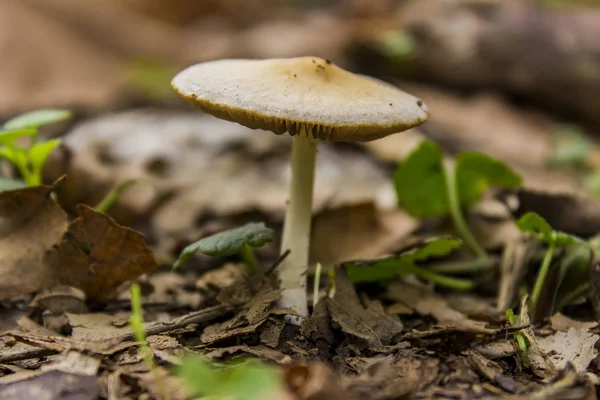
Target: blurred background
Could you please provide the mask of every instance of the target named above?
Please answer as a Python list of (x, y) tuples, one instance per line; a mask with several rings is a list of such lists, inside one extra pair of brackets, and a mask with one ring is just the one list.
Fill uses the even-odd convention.
[[(501, 159), (523, 174), (527, 191), (582, 196), (600, 196), (600, 160), (596, 133), (600, 124), (600, 4), (595, 0), (206, 0), (5, 0), (0, 3), (0, 120), (41, 107), (73, 109), (76, 119), (44, 132), (48, 136), (64, 136), (63, 148), (54, 154), (46, 172), (48, 182), (65, 173), (70, 177), (61, 190), (68, 207), (78, 202), (95, 203), (116, 185), (132, 178), (141, 182), (127, 191), (112, 214), (119, 220), (142, 229), (167, 254), (187, 242), (223, 226), (210, 225), (224, 215), (280, 221), (287, 194), (289, 138), (250, 130), (203, 115), (172, 93), (169, 83), (174, 74), (189, 64), (223, 58), (266, 58), (311, 55), (324, 57), (349, 70), (386, 80), (425, 100), (431, 111), (431, 120), (418, 129), (367, 144), (322, 146), (319, 157), (315, 206), (316, 211), (314, 257), (324, 262), (379, 254), (415, 228), (415, 222), (398, 212), (390, 177), (394, 167), (423, 137), (437, 141), (449, 155), (466, 150), (479, 150)], [(351, 226), (360, 226), (373, 241), (359, 245), (350, 239), (342, 248), (319, 249), (320, 238), (331, 238)], [(585, 227), (592, 232), (600, 231), (600, 216), (594, 215)]]

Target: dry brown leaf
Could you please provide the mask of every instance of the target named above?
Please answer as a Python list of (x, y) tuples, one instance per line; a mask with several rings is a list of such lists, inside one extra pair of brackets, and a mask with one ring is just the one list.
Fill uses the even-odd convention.
[(0, 192), (0, 255), (0, 300), (37, 291), (53, 285), (56, 281), (55, 270), (51, 267), (54, 260), (53, 246), (60, 242), (61, 238), (67, 227), (67, 216), (63, 209), (49, 196), (58, 182), (51, 186), (40, 186)]
[(109, 217), (85, 205), (78, 205), (79, 216), (69, 224), (68, 230), (57, 249), (60, 265), (57, 269), (58, 280), (63, 284), (82, 289), (90, 300), (96, 300), (108, 297), (123, 283), (138, 277), (157, 268), (158, 264), (152, 251), (147, 247), (141, 234), (128, 228), (118, 225)]
[(542, 350), (546, 352), (559, 370), (565, 368), (567, 363), (572, 363), (577, 372), (585, 372), (591, 361), (595, 358), (597, 354), (594, 349), (596, 343), (600, 337), (597, 334), (589, 332), (588, 329), (577, 329), (572, 327), (566, 332), (557, 332), (553, 335), (542, 338), (538, 338), (538, 343)]
[(388, 253), (398, 248), (401, 241), (418, 227), (418, 221), (399, 210), (380, 211), (373, 203), (363, 203), (338, 208), (325, 210), (315, 217), (313, 224), (313, 232), (311, 240), (311, 260), (327, 266), (338, 264), (343, 261), (376, 258)]
[(346, 336), (364, 343), (368, 348), (374, 351), (382, 351), (384, 346), (390, 344), (394, 338), (402, 332), (403, 325), (401, 321), (394, 316), (387, 315), (381, 310), (377, 310), (371, 307), (367, 308), (363, 307), (353, 286), (343, 268), (337, 268), (335, 272), (335, 293), (333, 297), (326, 297), (325, 300), (334, 327), (338, 327)]
[(399, 302), (422, 315), (430, 315), (436, 319), (439, 323), (458, 321), (468, 319), (465, 315), (453, 308), (445, 298), (435, 293), (431, 288), (413, 285), (405, 282), (396, 281), (390, 283), (387, 288), (386, 298)]

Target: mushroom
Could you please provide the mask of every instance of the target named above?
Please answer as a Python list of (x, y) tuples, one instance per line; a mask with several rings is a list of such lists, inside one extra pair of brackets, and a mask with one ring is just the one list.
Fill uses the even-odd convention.
[(290, 194), (285, 218), (281, 248), (282, 253), (291, 251), (278, 268), (282, 292), (281, 306), (292, 308), (300, 317), (308, 314), (306, 291), (306, 273), (308, 265), (315, 160), (318, 139), (339, 142), (370, 141), (420, 125), (428, 119), (428, 110), (423, 101), (404, 92), (393, 86), (373, 78), (357, 75), (340, 68), (328, 60), (315, 57), (298, 58), (261, 60), (227, 59), (202, 63), (189, 67), (178, 74), (172, 81), (173, 88), (182, 96), (199, 108), (219, 118), (235, 122), (250, 128), (272, 131), (276, 134), (289, 133), (293, 138), (292, 149)]

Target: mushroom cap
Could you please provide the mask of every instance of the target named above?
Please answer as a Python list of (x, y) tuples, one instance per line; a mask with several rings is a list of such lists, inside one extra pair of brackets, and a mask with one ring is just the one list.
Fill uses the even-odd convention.
[(423, 101), (391, 85), (373, 78), (357, 75), (338, 67), (327, 60), (315, 57), (298, 57), (300, 58), (262, 60), (228, 59), (201, 63), (187, 68), (175, 76), (171, 84), (178, 93), (199, 108), (222, 119), (233, 121), (250, 128), (268, 130), (278, 134), (288, 133), (294, 136), (302, 133), (323, 140), (351, 142), (375, 140), (419, 125), (428, 119), (428, 109)]

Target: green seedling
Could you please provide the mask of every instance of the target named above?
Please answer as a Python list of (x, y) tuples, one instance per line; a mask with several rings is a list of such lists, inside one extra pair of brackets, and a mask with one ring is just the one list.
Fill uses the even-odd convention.
[(182, 362), (178, 369), (177, 374), (197, 396), (210, 396), (216, 398), (225, 398), (235, 400), (254, 400), (265, 399), (280, 393), (283, 386), (280, 377), (275, 369), (263, 363), (254, 360), (250, 360), (223, 368), (219, 368), (200, 356), (187, 356)]
[(95, 208), (98, 211), (106, 214), (118, 200), (122, 196), (125, 191), (138, 181), (134, 179), (129, 179), (124, 181), (115, 187), (99, 202)]
[(379, 42), (379, 46), (383, 54), (394, 62), (402, 62), (411, 60), (413, 58), (415, 49), (415, 41), (410, 35), (400, 30), (396, 31), (390, 31), (381, 36)]
[(197, 251), (207, 255), (225, 257), (239, 254), (246, 266), (250, 275), (255, 275), (258, 271), (258, 264), (252, 248), (259, 248), (274, 240), (274, 231), (262, 223), (249, 223), (241, 227), (218, 233), (214, 235), (204, 238), (189, 245), (184, 249), (174, 264), (173, 268), (178, 269), (190, 259)]
[[(537, 237), (540, 242), (547, 246), (547, 248), (537, 276), (531, 296), (530, 307), (533, 316), (539, 303), (541, 294), (551, 265), (555, 249), (558, 247), (575, 246), (574, 245), (584, 246), (589, 248), (586, 242), (575, 236), (567, 234), (563, 232), (553, 230), (549, 223), (539, 215), (533, 212), (529, 212), (521, 217), (516, 223), (517, 227), (523, 232), (531, 234)], [(561, 281), (566, 275), (569, 264), (565, 264), (560, 272), (562, 276)]]
[[(37, 135), (40, 127), (46, 125), (66, 120), (71, 117), (70, 112), (65, 110), (40, 110), (21, 115), (6, 122), (0, 130), (0, 156), (12, 162), (18, 169), (26, 185), (31, 186), (36, 186), (42, 184), (42, 169), (48, 157), (53, 150), (60, 145), (60, 139), (55, 139), (43, 142), (39, 142)], [(29, 145), (24, 147), (16, 142), (25, 138), (29, 138)]]
[(153, 376), (154, 381), (157, 382), (158, 387), (162, 394), (164, 399), (169, 399), (170, 397), (159, 376), (154, 359), (154, 355), (152, 351), (149, 347), (146, 340), (146, 333), (144, 327), (141, 296), (141, 289), (139, 284), (135, 283), (130, 286), (131, 302), (131, 315), (129, 319), (129, 326), (133, 334), (134, 339), (138, 345), (145, 364)]
[(521, 177), (500, 161), (484, 154), (475, 152), (466, 152), (459, 155), (454, 163), (444, 161), (441, 149), (434, 143), (430, 141), (425, 141), (412, 152), (397, 169), (394, 175), (394, 180), (399, 203), (402, 208), (411, 215), (419, 217), (436, 217), (450, 215), (456, 229), (466, 244), (481, 262), (488, 256), (485, 251), (478, 243), (469, 229), (463, 214), (462, 209), (471, 205), (479, 200), (488, 187), (493, 186), (509, 189), (518, 188), (522, 182)]
[(554, 137), (553, 150), (548, 160), (549, 166), (562, 167), (567, 167), (571, 166), (576, 168), (589, 167), (589, 158), (591, 155), (592, 144), (586, 135), (584, 131), (574, 126), (563, 126), (554, 131)]
[[(520, 331), (515, 331), (514, 335), (522, 362), (525, 367), (529, 367), (529, 359), (528, 354), (530, 343), (524, 333)], [(519, 327), (521, 324), (521, 319), (519, 315), (515, 315), (512, 309), (508, 309), (506, 312), (506, 317), (508, 324), (512, 327)]]
[(445, 256), (457, 249), (461, 246), (461, 241), (457, 239), (449, 237), (428, 239), (422, 246), (387, 257), (375, 260), (367, 260), (344, 263), (349, 277), (354, 283), (367, 282), (375, 282), (384, 281), (411, 274), (440, 286), (462, 291), (472, 289), (473, 283), (469, 280), (448, 277), (434, 272), (418, 266), (417, 263), (433, 258), (437, 258)]

